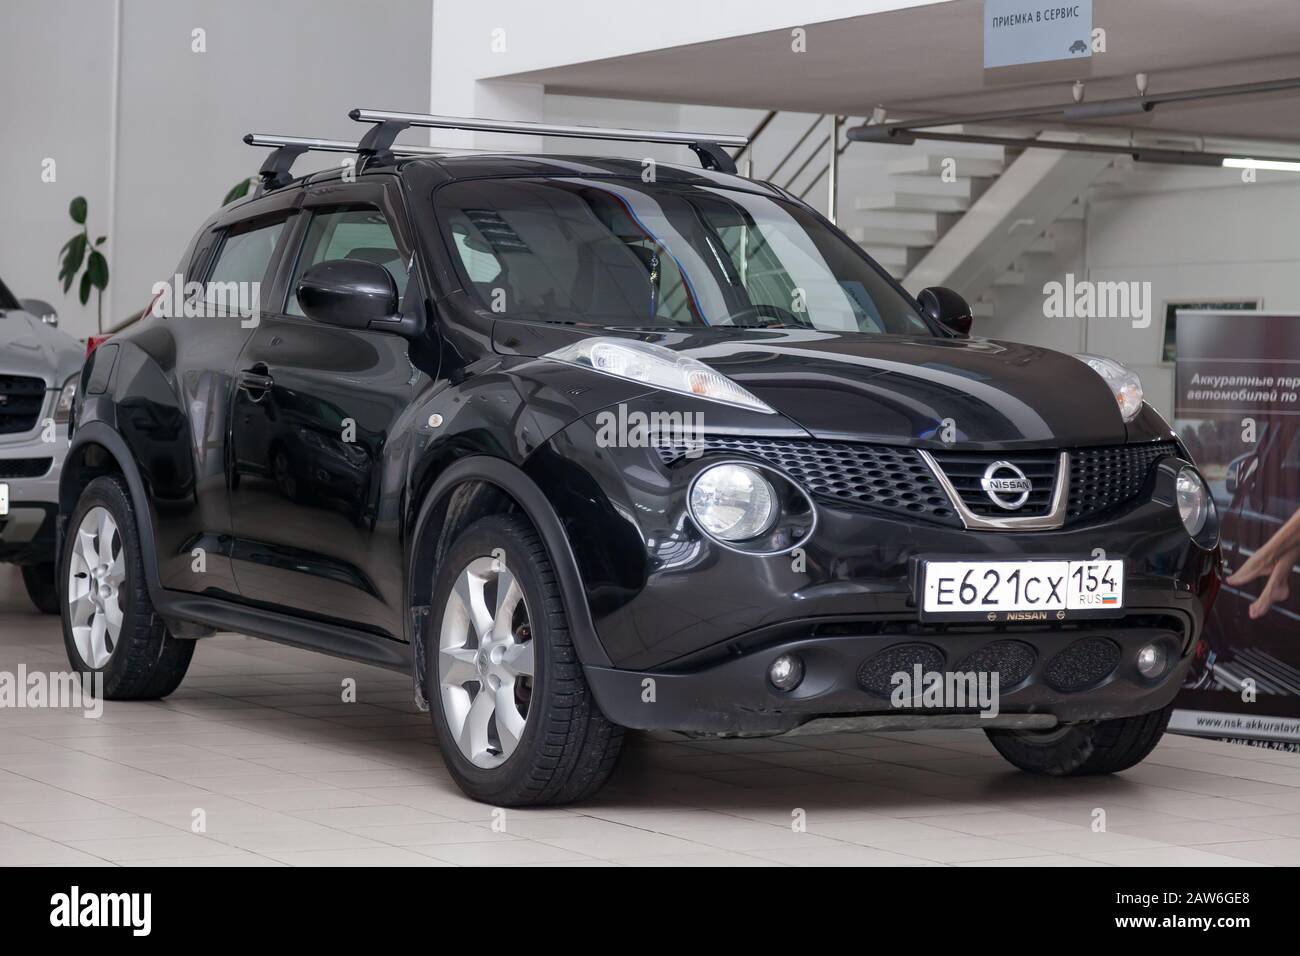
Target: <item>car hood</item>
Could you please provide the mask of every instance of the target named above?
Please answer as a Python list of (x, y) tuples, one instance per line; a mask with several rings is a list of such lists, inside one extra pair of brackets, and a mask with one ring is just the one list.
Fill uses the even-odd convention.
[(0, 373), (44, 378), (48, 387), (59, 387), (83, 365), (85, 349), (75, 339), (22, 310), (10, 310), (0, 314)]
[(589, 334), (630, 336), (688, 354), (733, 379), (812, 435), (828, 440), (877, 441), (940, 448), (1070, 447), (1124, 442), (1128, 435), (1113, 394), (1098, 374), (1074, 356), (1039, 347), (981, 338), (949, 338), (826, 332), (810, 330), (719, 329), (683, 330), (566, 327), (508, 322), (510, 332), (495, 336), (510, 352), (538, 355)]

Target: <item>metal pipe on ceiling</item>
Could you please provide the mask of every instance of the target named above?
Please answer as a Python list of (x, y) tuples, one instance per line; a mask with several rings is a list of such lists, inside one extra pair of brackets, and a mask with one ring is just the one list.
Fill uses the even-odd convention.
[(1280, 79), (1197, 89), (1148, 94), (1086, 103), (1067, 103), (1048, 106), (990, 111), (982, 113), (903, 121), (855, 127), (847, 131), (847, 139), (862, 142), (886, 142), (907, 143), (906, 135), (918, 130), (943, 126), (986, 123), (1057, 116), (1067, 122), (1138, 114), (1152, 112), (1158, 105), (1300, 89), (1300, 76)]

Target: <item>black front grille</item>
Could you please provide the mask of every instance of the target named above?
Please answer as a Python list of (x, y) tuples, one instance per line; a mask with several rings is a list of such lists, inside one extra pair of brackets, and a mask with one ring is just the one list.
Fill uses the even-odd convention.
[[(693, 445), (663, 445), (656, 448), (664, 464), (671, 465), (704, 452), (735, 452), (751, 455), (787, 473), (815, 498), (845, 506), (880, 509), (950, 525), (961, 525), (950, 501), (915, 448), (821, 441), (808, 439), (712, 435)], [(1056, 448), (1013, 452), (929, 452), (970, 511), (979, 517), (1041, 517), (1049, 514), (1056, 484), (1060, 451)], [(1140, 491), (1154, 463), (1162, 457), (1179, 455), (1177, 443), (1167, 442), (1065, 449), (1069, 456), (1069, 490), (1065, 524), (1076, 523), (1132, 500)], [(1003, 509), (993, 502), (980, 484), (986, 469), (996, 461), (1008, 461), (1020, 469), (1032, 484), (1025, 504), (1017, 509)]]
[[(1014, 517), (1040, 517), (1050, 514), (1060, 455), (1056, 450), (1035, 451), (1013, 453), (983, 452), (931, 452), (933, 457), (963, 501), (968, 510), (981, 517), (995, 518)], [(1004, 461), (1016, 466), (1032, 484), (1025, 504), (1012, 509), (1004, 508), (995, 503), (980, 483), (984, 475), (995, 463)], [(994, 472), (996, 477), (1015, 477), (1011, 469), (999, 469)], [(1010, 503), (1018, 500), (1019, 494), (1004, 492), (999, 496)]]
[(797, 439), (765, 438), (742, 436), (709, 436), (701, 441), (702, 447), (662, 446), (657, 449), (665, 464), (672, 464), (692, 453), (725, 451), (746, 453), (779, 468), (800, 484), (815, 498), (835, 501), (842, 505), (869, 507), (954, 525), (960, 523), (947, 497), (916, 450), (904, 447), (865, 445)]
[(42, 379), (22, 376), (0, 375), (0, 434), (26, 433), (35, 427), (45, 399), (46, 385)]
[(1177, 444), (1173, 442), (1152, 443), (1075, 449), (1070, 452), (1070, 489), (1066, 520), (1076, 521), (1113, 508), (1135, 497), (1141, 489), (1154, 463), (1160, 458), (1179, 455)]
[(33, 458), (0, 459), (0, 479), (12, 479), (40, 477), (48, 472), (53, 462), (51, 457)]

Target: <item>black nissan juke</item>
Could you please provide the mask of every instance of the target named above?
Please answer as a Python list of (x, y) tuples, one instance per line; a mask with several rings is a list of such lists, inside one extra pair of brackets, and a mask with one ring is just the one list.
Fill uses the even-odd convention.
[[(83, 370), (60, 492), (64, 640), (74, 668), (102, 673), (110, 699), (160, 698), (180, 685), (198, 637), (232, 630), (410, 673), (453, 777), (470, 796), (499, 805), (571, 802), (594, 793), (612, 772), (625, 727), (725, 736), (922, 727), (981, 727), (1008, 761), (1027, 771), (1062, 775), (1120, 771), (1142, 760), (1159, 740), (1219, 583), (1218, 516), (1204, 482), (1168, 424), (1144, 402), (1139, 379), (1115, 361), (970, 336), (971, 312), (956, 293), (936, 287), (913, 298), (820, 214), (775, 186), (742, 178), (716, 142), (690, 140), (702, 169), (594, 157), (436, 154), (392, 145), (401, 128), (487, 122), (360, 112), (374, 127), (358, 144), (249, 138), (273, 146), (257, 195), (224, 208), (202, 226), (148, 317), (94, 350)], [(288, 166), (306, 148), (356, 151), (356, 165), (293, 179)], [(989, 677), (996, 701), (949, 694)]]

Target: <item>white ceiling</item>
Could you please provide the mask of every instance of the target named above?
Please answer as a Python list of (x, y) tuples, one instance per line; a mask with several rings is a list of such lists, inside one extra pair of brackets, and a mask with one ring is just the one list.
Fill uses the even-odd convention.
[[(1072, 81), (1087, 78), (1087, 100), (1136, 95), (1135, 73), (1148, 73), (1150, 93), (1300, 76), (1300, 0), (1094, 0), (1094, 24), (1107, 30), (1107, 52), (1082, 61), (1014, 68), (992, 77), (983, 70), (982, 0), (952, 0), (946, 3), (808, 25), (806, 53), (791, 53), (789, 29), (767, 32), (509, 75), (511, 80), (541, 84), (554, 93), (861, 116), (883, 103), (892, 118), (957, 115), (1069, 102)], [(1214, 136), (1300, 141), (1300, 91), (1161, 108), (1146, 116), (1109, 121), (1113, 125)]]

